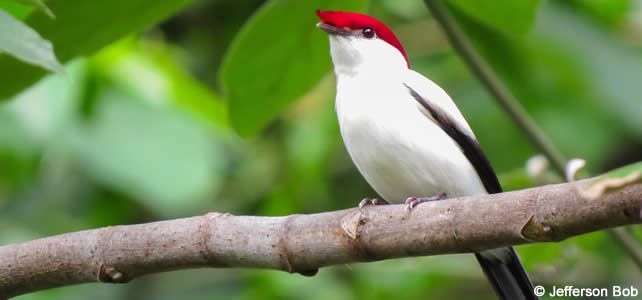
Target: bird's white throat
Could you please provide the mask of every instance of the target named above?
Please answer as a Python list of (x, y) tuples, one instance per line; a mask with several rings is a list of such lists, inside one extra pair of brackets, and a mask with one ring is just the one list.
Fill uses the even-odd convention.
[(362, 39), (346, 37), (334, 35), (330, 37), (330, 43), (331, 55), (334, 67), (335, 74), (338, 76), (342, 75), (353, 76), (358, 73), (374, 75), (381, 74), (393, 75), (393, 74), (405, 71), (408, 69), (406, 60), (398, 50), (382, 40), (376, 39)]

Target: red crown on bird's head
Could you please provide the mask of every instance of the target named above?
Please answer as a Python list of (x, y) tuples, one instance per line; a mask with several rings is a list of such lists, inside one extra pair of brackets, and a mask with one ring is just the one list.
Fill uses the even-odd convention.
[(403, 56), (410, 67), (406, 52), (394, 33), (383, 23), (373, 17), (360, 13), (341, 11), (324, 11), (317, 9), (316, 13), (322, 22), (339, 28), (354, 30), (362, 29), (368, 27), (374, 30), (378, 38), (386, 42), (400, 51)]

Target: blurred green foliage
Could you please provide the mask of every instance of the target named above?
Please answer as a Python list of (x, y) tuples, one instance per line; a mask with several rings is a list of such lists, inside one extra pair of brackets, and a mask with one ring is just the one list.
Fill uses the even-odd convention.
[(450, 0), (447, 2), (474, 20), (490, 28), (495, 31), (516, 36), (523, 35), (529, 31), (534, 21), (538, 5), (540, 0), (509, 1), (511, 0), (479, 1)]
[[(230, 102), (231, 122), (241, 135), (254, 135), (279, 113), (315, 85), (330, 67), (327, 38), (315, 33), (317, 29), (311, 25), (316, 24), (316, 15), (309, 13), (322, 6), (326, 9), (339, 9), (351, 11), (362, 11), (365, 6), (365, 0), (349, 1), (334, 1), (322, 0), (316, 1), (274, 0), (264, 5), (243, 27), (229, 48), (227, 56), (221, 68), (221, 82), (229, 98), (234, 100)], [(287, 25), (282, 21), (287, 19)], [(246, 76), (253, 73), (256, 76)]]
[(55, 18), (55, 16), (51, 10), (43, 1), (44, 0), (17, 0), (20, 2), (29, 5), (34, 9), (40, 10), (41, 12), (45, 14), (49, 17), (53, 19)]
[[(25, 17), (25, 23), (53, 43), (58, 58), (64, 62), (81, 55), (88, 55), (127, 34), (138, 32), (159, 21), (189, 4), (192, 0), (125, 0), (103, 1), (63, 0), (51, 0), (46, 3), (57, 16), (54, 20), (44, 14), (31, 13)], [(0, 94), (0, 99), (6, 98), (30, 85), (44, 74), (40, 68), (28, 67), (4, 55), (0, 60), (0, 80), (3, 84)]]
[[(55, 54), (66, 67), (63, 73), (46, 75), (44, 70), (20, 61), (6, 53), (0, 54), (0, 244), (102, 226), (137, 223), (220, 211), (257, 215), (311, 213), (355, 206), (362, 197), (375, 195), (358, 173), (343, 148), (333, 108), (334, 86), (326, 35), (315, 28), (314, 9), (347, 9), (370, 13), (390, 25), (407, 48), (413, 68), (441, 84), (457, 102), (497, 170), (505, 189), (517, 189), (548, 182), (552, 176), (545, 171), (537, 176), (525, 171), (526, 160), (537, 154), (462, 63), (419, 0), (304, 1), (274, 0), (146, 1), (96, 1), (50, 0), (44, 2), (57, 18), (51, 19), (39, 1), (0, 0), (0, 8), (52, 43)], [(642, 159), (642, 32), (642, 1), (461, 1), (449, 0), (451, 11), (501, 78), (566, 155), (586, 158), (590, 171), (598, 173)], [(18, 299), (178, 299), (257, 299), (388, 299), (445, 299), (462, 298), (491, 299), (495, 298), (472, 255), (448, 255), (325, 268), (312, 278), (272, 271), (246, 270), (189, 270), (149, 276), (121, 286), (80, 285), (30, 294)], [(600, 287), (630, 284), (642, 288), (638, 270), (605, 233), (594, 233), (562, 242), (517, 247), (536, 284)], [(21, 35), (11, 35), (7, 43), (22, 43)], [(631, 229), (640, 238), (640, 228)]]

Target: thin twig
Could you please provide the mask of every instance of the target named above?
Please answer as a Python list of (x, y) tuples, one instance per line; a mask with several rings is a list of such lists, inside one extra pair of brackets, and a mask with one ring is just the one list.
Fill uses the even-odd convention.
[[(473, 73), (483, 84), (513, 121), (524, 133), (534, 146), (548, 159), (555, 170), (563, 177), (567, 161), (561, 152), (538, 126), (518, 101), (497, 77), (490, 67), (475, 49), (455, 20), (447, 11), (441, 0), (424, 0), (436, 21), (440, 24), (452, 45)], [(642, 271), (642, 248), (636, 238), (626, 231), (610, 232), (610, 236), (620, 245)]]

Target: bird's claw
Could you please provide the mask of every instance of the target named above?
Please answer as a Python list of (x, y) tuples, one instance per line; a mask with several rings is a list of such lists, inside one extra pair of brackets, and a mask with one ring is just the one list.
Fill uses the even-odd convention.
[(375, 206), (381, 204), (379, 199), (375, 198), (363, 198), (359, 203), (358, 205), (359, 209), (360, 209), (366, 206)]
[(447, 195), (446, 194), (445, 192), (441, 192), (431, 197), (408, 197), (405, 201), (406, 206), (406, 210), (410, 211), (416, 207), (418, 205), (422, 203), (433, 201), (441, 200), (445, 199)]

